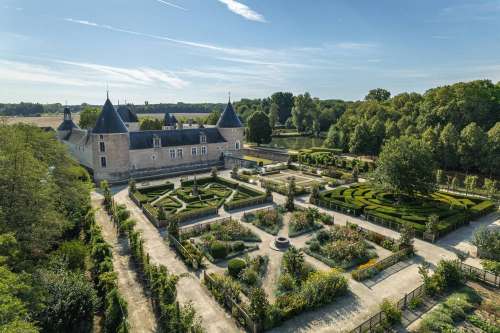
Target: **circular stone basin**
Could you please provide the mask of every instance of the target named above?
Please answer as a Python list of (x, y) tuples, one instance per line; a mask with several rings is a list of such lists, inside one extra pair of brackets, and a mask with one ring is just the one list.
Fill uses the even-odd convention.
[(280, 249), (285, 249), (289, 247), (290, 246), (290, 242), (288, 238), (287, 237), (279, 236), (275, 238), (274, 242), (276, 247)]

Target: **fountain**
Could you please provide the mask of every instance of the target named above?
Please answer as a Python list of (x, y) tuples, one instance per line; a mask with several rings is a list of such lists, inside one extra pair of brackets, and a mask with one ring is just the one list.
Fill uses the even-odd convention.
[(280, 251), (286, 251), (291, 244), (289, 238), (284, 236), (278, 236), (272, 241), (271, 242), (270, 247), (275, 250)]

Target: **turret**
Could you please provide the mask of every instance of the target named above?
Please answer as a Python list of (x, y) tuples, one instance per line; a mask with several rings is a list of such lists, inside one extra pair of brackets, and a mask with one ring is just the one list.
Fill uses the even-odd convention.
[(71, 112), (69, 107), (66, 106), (64, 109), (63, 121), (59, 126), (57, 129), (57, 134), (59, 139), (61, 140), (65, 140), (69, 135), (73, 129), (78, 128), (79, 128), (72, 120)]
[(126, 181), (129, 177), (129, 133), (127, 127), (118, 113), (115, 109), (108, 97), (104, 104), (101, 112), (92, 131), (92, 140), (94, 179), (98, 182), (105, 179), (111, 182)]
[(131, 131), (138, 131), (139, 129), (139, 121), (137, 115), (131, 110), (130, 106), (126, 105), (119, 105), (117, 109), (117, 111), (120, 117), (125, 124), (128, 129), (129, 133)]
[(178, 121), (174, 115), (167, 112), (166, 112), (164, 116), (163, 127), (163, 129), (169, 130), (170, 129), (176, 129), (177, 125), (178, 125)]
[(220, 133), (224, 138), (227, 142), (226, 151), (234, 155), (241, 155), (240, 150), (242, 147), (244, 136), (244, 129), (243, 125), (238, 117), (235, 112), (230, 99), (227, 104), (216, 125)]

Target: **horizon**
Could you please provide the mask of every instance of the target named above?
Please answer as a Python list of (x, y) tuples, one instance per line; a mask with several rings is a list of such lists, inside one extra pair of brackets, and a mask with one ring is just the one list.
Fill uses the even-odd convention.
[(321, 99), (361, 100), (372, 88), (385, 88), (395, 95), (402, 92), (424, 93), (428, 89), (461, 81), (488, 79), (495, 83), (500, 80), (500, 45), (492, 34), (500, 28), (500, 1), (447, 0), (436, 3), (430, 0), (409, 3), (387, 0), (376, 3), (352, 3), (348, 1), (317, 1), (313, 4), (304, 1), (194, 0), (123, 2), (117, 0), (101, 3), (95, 0), (79, 3), (69, 3), (59, 0), (48, 3), (32, 3), (26, 0), (0, 0), (0, 85), (0, 102), (5, 103), (31, 102), (45, 104), (57, 103), (102, 105), (108, 85), (113, 103), (126, 100), (136, 105), (166, 103), (226, 103), (229, 90), (234, 100), (264, 98), (278, 91), (291, 92), (295, 95), (306, 92)]

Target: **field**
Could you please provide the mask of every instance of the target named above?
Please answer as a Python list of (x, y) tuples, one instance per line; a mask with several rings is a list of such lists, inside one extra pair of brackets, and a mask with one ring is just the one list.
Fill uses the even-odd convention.
[[(46, 115), (39, 117), (22, 117), (0, 116), (0, 122), (4, 121), (8, 124), (23, 123), (32, 124), (36, 126), (43, 127), (51, 127), (55, 129), (59, 126), (63, 119), (63, 115), (61, 114), (59, 115)], [(205, 118), (208, 114), (200, 113), (173, 113), (178, 118), (191, 118), (195, 119), (200, 117)], [(152, 113), (154, 114), (147, 113), (149, 114), (138, 114), (138, 118), (145, 117), (152, 117), (159, 118), (163, 119), (164, 115), (163, 113)], [(80, 115), (76, 113), (72, 113), (72, 118), (76, 125), (79, 123)]]
[(324, 192), (320, 194), (319, 204), (334, 209), (344, 211), (348, 210), (356, 215), (365, 214), (398, 224), (406, 222), (413, 226), (415, 230), (422, 232), (426, 230), (426, 223), (430, 215), (434, 214), (439, 216), (437, 230), (444, 233), (453, 229), (456, 225), (460, 225), (475, 217), (486, 214), (494, 209), (494, 205), (491, 201), (473, 198), (467, 198), (462, 196), (441, 192), (436, 192), (429, 196), (403, 197), (398, 198), (392, 194), (378, 190), (365, 183)]

